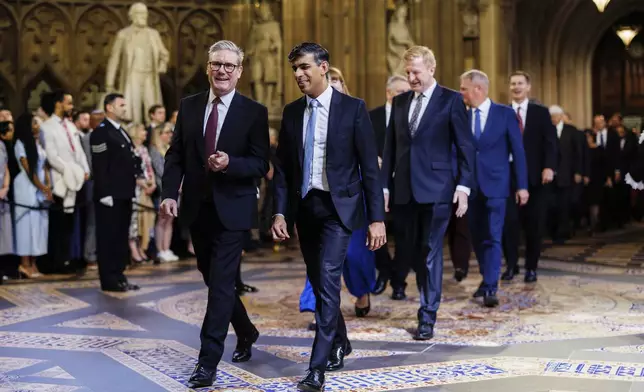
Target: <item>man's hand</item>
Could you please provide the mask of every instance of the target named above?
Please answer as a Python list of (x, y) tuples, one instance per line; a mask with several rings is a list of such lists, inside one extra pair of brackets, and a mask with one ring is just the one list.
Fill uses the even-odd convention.
[(382, 168), (382, 158), (380, 157), (378, 157), (378, 164), (379, 168)]
[(176, 200), (172, 199), (164, 199), (161, 204), (159, 209), (162, 216), (171, 217), (177, 217), (178, 215), (178, 209)]
[(389, 212), (389, 192), (384, 192), (384, 204), (385, 212)]
[(526, 205), (529, 199), (529, 193), (526, 189), (521, 189), (516, 192), (516, 202), (521, 206)]
[(271, 230), (273, 236), (273, 240), (279, 242), (283, 241), (290, 238), (287, 228), (287, 224), (285, 218), (281, 215), (275, 216)]
[(208, 162), (209, 168), (214, 172), (218, 172), (226, 170), (228, 166), (229, 162), (229, 156), (225, 153), (220, 151), (216, 151), (215, 154), (210, 155)]
[(85, 173), (84, 177), (84, 181), (88, 181), (90, 176), (89, 173)]
[(621, 172), (617, 170), (615, 172), (615, 181), (616, 183), (620, 183), (622, 179), (621, 174)]
[(453, 202), (455, 204), (457, 204), (456, 216), (460, 218), (461, 217), (462, 217), (466, 214), (468, 207), (468, 198), (467, 194), (462, 191), (458, 190), (454, 193)]
[(582, 181), (582, 176), (579, 174), (575, 174), (574, 177), (574, 181), (576, 184), (580, 184)]
[(102, 198), (98, 201), (102, 204), (108, 207), (113, 207), (113, 197), (111, 196), (107, 196)]
[(553, 170), (549, 168), (545, 168), (542, 172), (542, 184), (547, 184), (552, 182), (554, 178), (554, 174)]
[(366, 245), (368, 246), (369, 250), (374, 251), (382, 247), (387, 241), (387, 237), (386, 230), (384, 222), (374, 222), (369, 225), (367, 238)]

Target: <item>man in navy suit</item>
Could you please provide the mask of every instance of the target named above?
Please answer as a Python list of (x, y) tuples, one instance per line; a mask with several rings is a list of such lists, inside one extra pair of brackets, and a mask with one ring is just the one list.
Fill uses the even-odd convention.
[(341, 274), (352, 231), (368, 224), (368, 245), (371, 250), (379, 249), (386, 242), (384, 202), (379, 176), (378, 157), (373, 128), (364, 101), (340, 93), (331, 87), (328, 80), (329, 53), (317, 43), (303, 43), (294, 47), (288, 57), (298, 86), (305, 96), (285, 106), (274, 167), (274, 185), (275, 215), (272, 231), (275, 240), (280, 241), (289, 238), (286, 219), (293, 219), (296, 223), (301, 249), (307, 269), (307, 273), (316, 298), (315, 316), (317, 328), (307, 376), (298, 383), (298, 391), (323, 391), (325, 372), (343, 368), (343, 358), (351, 352), (344, 320), (340, 311)]
[(468, 217), (474, 250), (483, 276), (483, 281), (474, 296), (484, 296), (484, 306), (493, 307), (499, 304), (496, 296), (501, 266), (501, 244), (507, 199), (510, 191), (510, 165), (508, 158), (510, 153), (514, 158), (513, 172), (517, 185), (516, 200), (521, 205), (525, 205), (529, 198), (526, 160), (518, 120), (510, 107), (494, 103), (488, 98), (489, 80), (486, 74), (478, 70), (470, 70), (462, 75), (460, 89), (465, 102), (469, 107), (469, 122), (475, 140), (476, 158), (476, 178), (477, 186), (474, 193)]
[[(467, 112), (461, 95), (457, 92), (438, 85), (433, 76), (436, 68), (436, 62), (433, 52), (425, 46), (414, 46), (405, 52), (403, 58), (405, 70), (412, 90), (393, 99), (391, 117), (387, 134), (382, 169), (385, 203), (392, 202), (396, 225), (395, 235), (396, 241), (404, 241), (400, 247), (401, 253), (396, 255), (396, 269), (391, 281), (394, 292), (393, 297), (404, 297), (405, 282), (410, 263), (415, 269), (420, 296), (419, 323), (415, 339), (428, 340), (432, 338), (442, 290), (443, 252), (443, 239), (452, 211), (451, 203), (458, 203), (456, 215), (460, 217), (466, 214), (470, 190), (474, 184), (474, 159), (473, 136), (467, 122)], [(452, 147), (456, 148), (457, 176), (452, 173)]]

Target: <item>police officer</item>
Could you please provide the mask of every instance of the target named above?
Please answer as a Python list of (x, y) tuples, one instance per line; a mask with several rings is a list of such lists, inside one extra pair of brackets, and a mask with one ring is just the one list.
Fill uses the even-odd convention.
[(104, 100), (105, 118), (91, 134), (90, 139), (94, 175), (94, 194), (96, 221), (97, 255), (101, 287), (103, 291), (123, 292), (140, 288), (136, 285), (128, 283), (123, 273), (129, 259), (129, 229), (132, 213), (132, 200), (135, 194), (136, 179), (141, 173), (141, 161), (135, 153), (132, 141), (120, 124), (126, 117), (126, 103), (122, 94), (108, 94)]

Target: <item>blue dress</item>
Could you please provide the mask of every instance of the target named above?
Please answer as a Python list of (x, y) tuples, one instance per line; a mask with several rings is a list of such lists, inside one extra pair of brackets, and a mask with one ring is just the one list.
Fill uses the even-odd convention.
[[(15, 219), (16, 255), (21, 256), (39, 256), (47, 254), (48, 240), (48, 227), (49, 223), (48, 210), (44, 209), (40, 210), (33, 210), (23, 207), (15, 206)], [(19, 163), (20, 172), (14, 179), (14, 199), (17, 204), (27, 205), (37, 207), (41, 205), (45, 200), (44, 194), (30, 181), (27, 173), (21, 163)], [(38, 177), (43, 184), (45, 184), (45, 172), (46, 156), (44, 148), (37, 141), (38, 161), (36, 171)], [(19, 162), (22, 157), (26, 158), (26, 154), (24, 145), (19, 139), (15, 145), (14, 150), (16, 158)]]
[[(11, 209), (9, 204), (7, 203), (0, 202), (0, 255), (13, 254), (13, 225), (11, 215)], [(5, 176), (10, 176), (10, 173), (6, 170), (8, 162), (8, 157), (5, 142), (0, 141), (0, 189), (4, 183)]]

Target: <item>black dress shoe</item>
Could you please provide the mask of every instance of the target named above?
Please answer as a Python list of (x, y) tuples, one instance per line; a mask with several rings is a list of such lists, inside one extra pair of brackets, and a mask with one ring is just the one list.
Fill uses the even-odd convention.
[(457, 282), (461, 282), (463, 280), (467, 277), (467, 272), (462, 269), (456, 269), (454, 273), (454, 278)]
[(308, 326), (307, 327), (308, 330), (311, 331), (316, 331), (317, 329), (317, 327), (316, 322), (310, 322)]
[(407, 298), (405, 292), (403, 288), (394, 288), (393, 291), (391, 298), (393, 300), (404, 300)]
[(126, 285), (118, 284), (114, 286), (108, 286), (102, 287), (102, 291), (113, 292), (127, 292), (128, 290), (127, 286)]
[(361, 308), (356, 305), (353, 307), (355, 307), (355, 311), (356, 317), (361, 318), (367, 316), (370, 310), (370, 297), (368, 297), (368, 303), (366, 307), (362, 308)]
[(140, 287), (138, 285), (129, 283), (126, 283), (127, 289), (135, 291), (140, 289)]
[(520, 273), (520, 269), (517, 265), (513, 268), (509, 268), (509, 266), (504, 273), (502, 275), (501, 279), (505, 281), (509, 281), (513, 280), (515, 275)]
[(251, 359), (252, 355), (252, 346), (257, 340), (259, 336), (259, 331), (255, 330), (251, 336), (245, 337), (238, 337), (236, 348), (232, 356), (232, 362), (238, 363), (242, 362), (246, 362)]
[(486, 291), (484, 295), (484, 300), (483, 302), (485, 307), (490, 307), (488, 308), (496, 307), (499, 303), (499, 301), (496, 295), (496, 291)]
[(297, 384), (297, 391), (315, 392), (319, 392), (323, 391), (324, 387), (325, 377), (323, 372), (317, 369), (313, 369), (308, 371), (307, 375)]
[(383, 293), (386, 289), (387, 287), (388, 279), (385, 278), (380, 274), (379, 273), (376, 284), (372, 292), (375, 295), (379, 295)]
[(209, 370), (202, 366), (203, 365), (197, 364), (189, 380), (190, 386), (192, 388), (196, 388), (207, 387), (213, 385), (216, 378), (216, 370)]
[(236, 286), (236, 290), (238, 295), (243, 295), (246, 293), (255, 293), (259, 291), (256, 287), (248, 285), (242, 283)]
[(473, 298), (485, 297), (485, 291), (483, 287), (484, 283), (482, 282), (479, 286), (478, 288), (473, 295)]
[(533, 283), (537, 281), (537, 275), (536, 270), (526, 270), (524, 281), (526, 283)]
[(419, 324), (416, 333), (413, 338), (415, 340), (423, 341), (432, 339), (434, 336), (434, 326), (431, 324)]
[(326, 370), (329, 371), (336, 371), (342, 369), (344, 366), (343, 358), (348, 355), (353, 351), (351, 345), (349, 341), (347, 341), (345, 346), (334, 347), (331, 352), (327, 363)]

